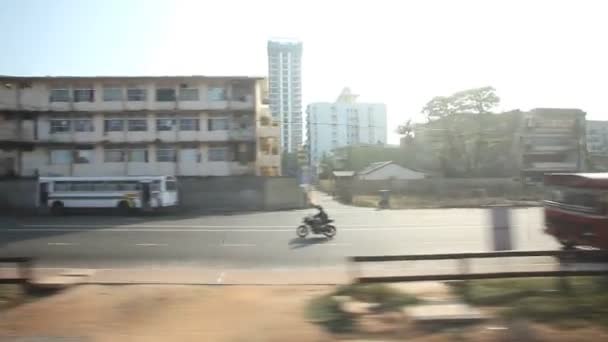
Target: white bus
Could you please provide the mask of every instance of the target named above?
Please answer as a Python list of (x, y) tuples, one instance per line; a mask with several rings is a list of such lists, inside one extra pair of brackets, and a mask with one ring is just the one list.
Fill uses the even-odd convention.
[(38, 187), (38, 206), (50, 208), (53, 214), (61, 214), (65, 208), (116, 208), (125, 213), (135, 208), (145, 210), (149, 210), (164, 207), (178, 206), (178, 188), (176, 178), (171, 176), (130, 176), (126, 177), (40, 177)]

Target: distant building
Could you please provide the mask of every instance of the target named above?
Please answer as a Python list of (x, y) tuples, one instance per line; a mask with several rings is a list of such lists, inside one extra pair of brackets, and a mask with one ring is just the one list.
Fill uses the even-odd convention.
[(334, 164), (333, 166), (335, 170), (350, 170), (359, 171), (374, 163), (391, 160), (398, 164), (406, 165), (407, 161), (401, 148), (397, 145), (362, 144), (354, 145), (339, 147), (330, 151), (331, 159)]
[(318, 164), (323, 154), (341, 147), (364, 144), (383, 145), (387, 142), (386, 106), (381, 103), (364, 103), (356, 102), (357, 95), (352, 94), (349, 88), (345, 88), (334, 103), (320, 102), (309, 104), (307, 108), (308, 145), (310, 156), (310, 162), (313, 167)]
[(280, 124), (281, 130), (281, 144), (283, 152), (295, 153), (301, 145), (303, 141), (302, 92), (301, 70), (302, 42), (284, 41), (269, 41), (267, 47), (268, 57), (269, 93), (270, 109), (273, 119)]
[(586, 137), (587, 151), (591, 154), (604, 155), (608, 155), (608, 121), (595, 121), (588, 120), (586, 123)]
[(380, 162), (372, 163), (362, 170), (357, 173), (357, 178), (361, 180), (413, 180), (426, 178), (426, 174), (422, 172), (403, 167), (391, 161), (386, 161), (384, 162)]
[(541, 183), (544, 173), (567, 172), (578, 172), (586, 170), (585, 131), (585, 117), (586, 113), (579, 109), (538, 108), (523, 113), (518, 135), (520, 139), (519, 149), (520, 155), (520, 173), (522, 181), (526, 183)]
[(588, 155), (588, 159), (590, 162), (589, 166), (591, 171), (601, 171), (605, 172), (608, 171), (608, 121), (594, 121), (588, 120), (586, 123), (586, 143)]
[(271, 125), (269, 109), (265, 104), (267, 85), (265, 78), (184, 76), (166, 77), (20, 77), (0, 76), (0, 149), (4, 151), (0, 156), (0, 167), (5, 173), (20, 176), (52, 175), (75, 176), (171, 175), (186, 176), (280, 175), (279, 127)]

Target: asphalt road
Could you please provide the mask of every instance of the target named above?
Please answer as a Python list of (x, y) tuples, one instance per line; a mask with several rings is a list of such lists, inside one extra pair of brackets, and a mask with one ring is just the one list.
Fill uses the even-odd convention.
[[(165, 266), (169, 265), (238, 268), (330, 267), (344, 265), (345, 257), (356, 255), (417, 254), (448, 252), (487, 251), (492, 249), (491, 217), (488, 209), (379, 210), (342, 206), (324, 199), (324, 203), (338, 228), (338, 235), (331, 241), (316, 235), (301, 240), (295, 236), (295, 229), (302, 217), (316, 211), (306, 210), (203, 216), (149, 216), (127, 217), (78, 215), (59, 217), (0, 217), (0, 256), (37, 256), (43, 266), (100, 268), (131, 267), (141, 265)], [(513, 245), (515, 249), (553, 249), (559, 247), (553, 239), (542, 232), (542, 208), (537, 208), (511, 209)]]

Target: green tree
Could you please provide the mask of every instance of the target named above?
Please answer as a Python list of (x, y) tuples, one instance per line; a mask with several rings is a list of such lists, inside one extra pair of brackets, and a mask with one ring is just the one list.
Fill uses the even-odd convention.
[[(437, 96), (433, 98), (421, 109), (428, 122), (425, 127), (434, 131), (433, 135), (440, 138), (440, 146), (436, 151), (441, 170), (446, 176), (458, 176), (476, 174), (480, 173), (482, 156), (492, 149), (488, 148), (490, 144), (485, 134), (488, 117), (493, 109), (499, 104), (500, 100), (494, 88), (490, 86), (459, 91), (449, 96)], [(416, 137), (413, 134), (413, 128), (410, 121), (403, 125), (399, 126), (397, 132), (415, 141)]]
[(454, 105), (457, 109), (458, 113), (464, 114), (475, 115), (476, 122), (474, 136), (470, 153), (470, 162), (473, 173), (477, 175), (480, 173), (480, 168), (481, 156), (489, 150), (490, 144), (486, 136), (486, 126), (487, 116), (491, 114), (491, 110), (499, 105), (500, 99), (496, 94), (496, 90), (492, 87), (488, 86), (487, 87), (475, 88), (458, 92), (452, 95)]

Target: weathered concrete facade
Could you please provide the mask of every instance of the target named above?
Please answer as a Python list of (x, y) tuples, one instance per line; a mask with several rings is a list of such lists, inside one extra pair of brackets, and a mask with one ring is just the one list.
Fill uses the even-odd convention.
[(50, 175), (82, 176), (103, 175), (157, 175), (202, 176), (257, 175), (275, 176), (280, 174), (279, 127), (273, 126), (266, 100), (267, 84), (264, 78), (191, 76), (185, 77), (0, 77), (0, 173), (21, 176)]

